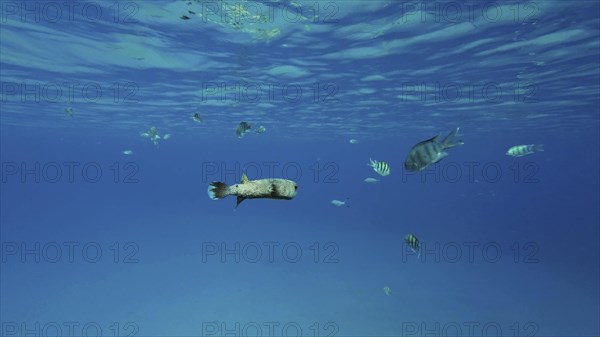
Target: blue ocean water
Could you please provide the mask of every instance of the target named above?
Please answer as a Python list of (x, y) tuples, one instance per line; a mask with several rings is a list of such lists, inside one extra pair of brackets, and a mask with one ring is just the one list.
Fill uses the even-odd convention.
[[(458, 2), (342, 1), (68, 1), (2, 1), (0, 10), (0, 164), (0, 336), (600, 336), (599, 129), (600, 4), (595, 1)], [(236, 208), (235, 196), (211, 201), (206, 190), (213, 181), (238, 184), (244, 171), (250, 180), (280, 178), (297, 181), (299, 191), (293, 200), (247, 199)], [(457, 127), (464, 145), (446, 150), (449, 156), (417, 173), (405, 170), (404, 160), (414, 145), (440, 134), (442, 138)], [(543, 144), (544, 150), (520, 158), (505, 155), (513, 145)], [(392, 174), (383, 177), (368, 166), (369, 159), (387, 162)], [(418, 254), (404, 242), (409, 233), (421, 241)], [(235, 129), (242, 120), (253, 125), (249, 132), (238, 137)], [(143, 137), (154, 126), (161, 139)], [(346, 202), (337, 208), (331, 200)]]

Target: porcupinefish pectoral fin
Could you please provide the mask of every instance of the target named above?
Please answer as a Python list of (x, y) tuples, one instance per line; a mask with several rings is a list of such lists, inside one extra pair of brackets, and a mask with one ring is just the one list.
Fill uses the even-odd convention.
[(237, 196), (237, 198), (236, 209), (239, 205), (240, 204), (247, 198), (241, 196)]
[(241, 184), (245, 184), (248, 183), (249, 179), (247, 177), (245, 173), (243, 173), (242, 176), (241, 180)]

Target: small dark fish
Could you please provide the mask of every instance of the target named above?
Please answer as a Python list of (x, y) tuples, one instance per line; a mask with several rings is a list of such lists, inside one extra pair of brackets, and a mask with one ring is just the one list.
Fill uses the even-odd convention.
[(240, 183), (229, 186), (224, 183), (216, 181), (210, 184), (208, 190), (208, 194), (211, 199), (216, 200), (221, 199), (227, 196), (233, 195), (237, 197), (236, 209), (241, 202), (247, 199), (261, 198), (291, 200), (296, 196), (298, 187), (297, 183), (293, 181), (285, 179), (262, 179), (250, 181), (244, 172)]
[(251, 129), (251, 125), (249, 123), (242, 121), (242, 123), (241, 121), (236, 129), (236, 134), (238, 138), (239, 138), (243, 137), (246, 132)]
[(460, 128), (457, 128), (449, 134), (442, 142), (439, 141), (440, 135), (438, 135), (430, 139), (420, 142), (413, 147), (406, 158), (404, 165), (407, 170), (411, 172), (415, 172), (423, 170), (429, 165), (437, 163), (448, 155), (444, 150), (450, 148), (463, 145), (463, 141), (454, 139), (455, 138)]
[(420, 244), (418, 238), (412, 234), (408, 234), (405, 238), (405, 243), (410, 247), (413, 252), (418, 254), (419, 258), (420, 256)]
[(195, 113), (192, 117), (192, 119), (196, 122), (201, 123), (202, 121), (202, 115), (201, 117), (200, 113)]
[(197, 14), (196, 13), (190, 10), (189, 9), (188, 13), (193, 15)]
[(184, 15), (183, 14), (180, 18), (183, 20), (189, 20), (190, 18), (188, 16)]

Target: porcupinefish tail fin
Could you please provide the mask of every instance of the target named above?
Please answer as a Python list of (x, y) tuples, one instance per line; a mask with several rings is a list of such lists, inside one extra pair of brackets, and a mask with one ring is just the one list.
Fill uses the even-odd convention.
[(207, 191), (210, 198), (214, 200), (222, 199), (228, 195), (228, 190), (229, 186), (224, 183), (220, 182), (212, 182), (209, 186), (208, 191)]
[(463, 145), (465, 143), (461, 140), (456, 139), (457, 133), (458, 135), (459, 128), (457, 128), (454, 130), (443, 140), (442, 145), (444, 149)]
[(534, 151), (538, 152), (542, 151), (542, 152), (544, 151), (544, 147), (543, 144), (537, 144), (539, 145), (534, 145), (533, 148)]

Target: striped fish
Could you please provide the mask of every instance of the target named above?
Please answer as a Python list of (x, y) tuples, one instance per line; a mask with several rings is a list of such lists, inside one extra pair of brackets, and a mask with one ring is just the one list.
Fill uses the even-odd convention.
[(377, 173), (382, 176), (386, 176), (390, 174), (391, 172), (389, 165), (385, 162), (370, 159), (370, 163), (366, 165), (368, 165), (373, 168), (373, 170)]
[(421, 142), (415, 145), (410, 151), (405, 161), (404, 165), (407, 170), (411, 172), (415, 172), (423, 170), (429, 165), (437, 163), (448, 155), (444, 150), (450, 148), (463, 145), (463, 141), (454, 139), (455, 138), (460, 128), (456, 128), (442, 141), (439, 140), (440, 136), (439, 134), (432, 138)]
[(511, 147), (506, 153), (506, 155), (516, 157), (521, 157), (523, 156), (532, 154), (536, 152), (544, 151), (543, 146), (544, 145), (535, 145), (532, 144), (528, 145), (519, 145)]
[(416, 252), (420, 258), (420, 244), (418, 238), (412, 234), (408, 234), (405, 238), (405, 242), (411, 249), (415, 254)]

